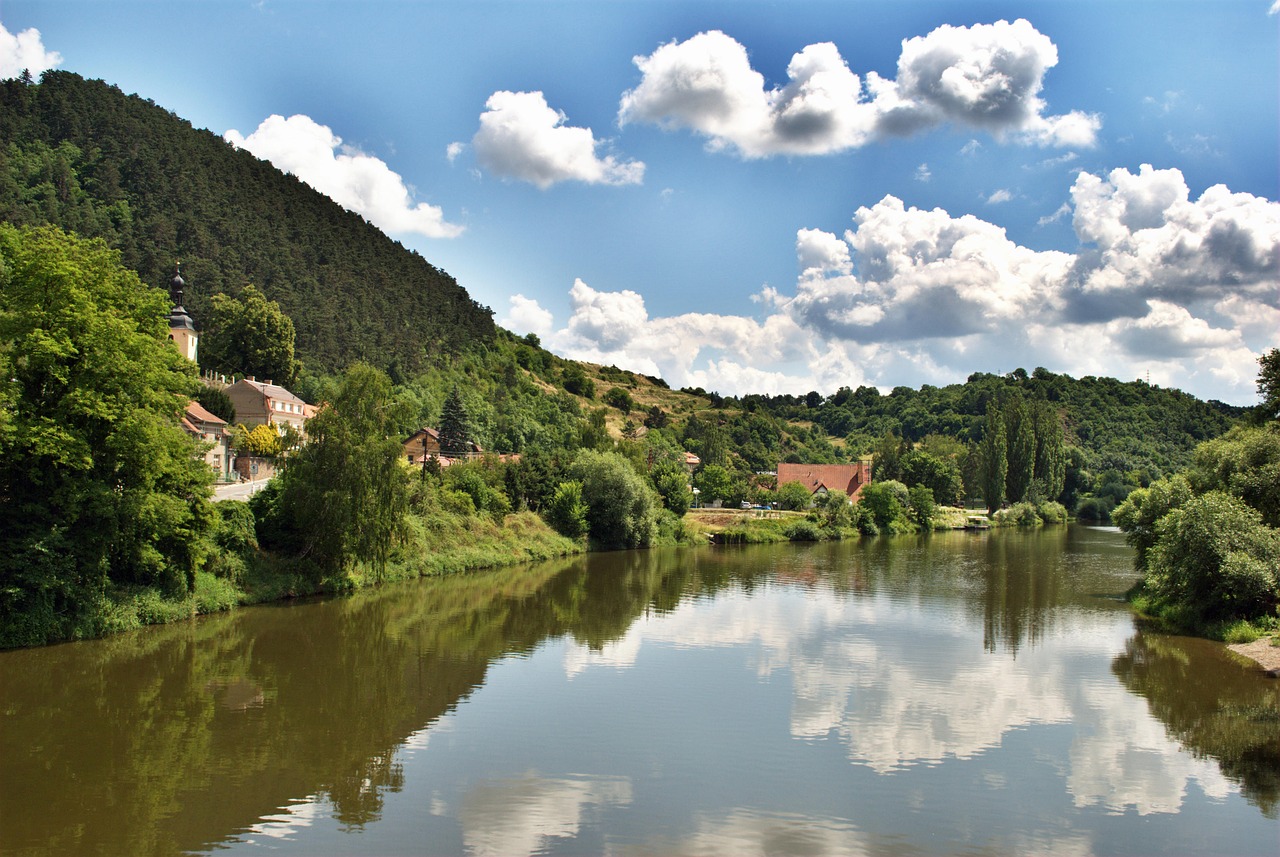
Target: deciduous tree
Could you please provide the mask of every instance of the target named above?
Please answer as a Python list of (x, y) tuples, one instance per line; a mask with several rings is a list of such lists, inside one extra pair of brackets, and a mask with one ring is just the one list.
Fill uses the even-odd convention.
[(321, 408), (307, 424), (308, 442), (290, 460), (283, 474), (280, 505), (288, 523), (296, 533), (300, 554), (314, 562), (321, 574), (338, 574), (354, 561), (371, 563), (378, 572), (385, 566), (395, 539), (401, 534), (408, 503), (408, 475), (399, 463), (402, 454), (390, 381), (384, 373), (366, 364), (356, 364), (346, 372), (335, 400)]
[(21, 230), (0, 223), (0, 644), (30, 644), (66, 636), (113, 582), (155, 585), (176, 593), (190, 590), (202, 558), (202, 540), (212, 521), (209, 505), (211, 470), (195, 457), (195, 445), (179, 426), (180, 415), (198, 386), (195, 367), (182, 358), (166, 337), (167, 296), (161, 290), (145, 287), (103, 243), (74, 238), (53, 228)]

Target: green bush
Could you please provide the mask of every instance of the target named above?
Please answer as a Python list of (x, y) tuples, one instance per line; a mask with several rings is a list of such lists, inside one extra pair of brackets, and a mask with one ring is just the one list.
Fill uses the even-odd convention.
[(558, 484), (544, 512), (544, 517), (548, 524), (560, 534), (576, 540), (586, 534), (588, 528), (587, 517), (587, 507), (582, 497), (582, 483), (577, 481), (567, 481)]
[(1047, 524), (1062, 524), (1067, 522), (1068, 518), (1068, 514), (1066, 508), (1060, 503), (1053, 501), (1045, 501), (1037, 504), (1036, 509), (1037, 513), (1042, 521)]
[(814, 542), (821, 541), (823, 537), (822, 530), (816, 522), (805, 519), (792, 522), (785, 526), (783, 531), (785, 536), (792, 542)]
[(1085, 497), (1080, 500), (1076, 509), (1076, 517), (1079, 522), (1097, 524), (1110, 524), (1112, 520), (1111, 514), (1115, 503), (1109, 498)]
[(587, 506), (588, 534), (603, 548), (633, 548), (650, 546), (656, 534), (657, 512), (661, 505), (660, 500), (648, 481), (640, 476), (626, 458), (616, 453), (582, 449), (570, 468), (572, 476), (581, 483), (582, 500)]
[(1156, 543), (1149, 551), (1145, 586), (1154, 601), (1186, 607), (1205, 621), (1234, 618), (1253, 619), (1275, 614), (1278, 605), (1280, 585), (1276, 568), (1280, 567), (1280, 532), (1263, 524), (1260, 513), (1237, 498), (1223, 492), (1211, 491), (1166, 514), (1156, 525)]
[(996, 512), (991, 518), (993, 525), (998, 526), (1014, 526), (1024, 528), (1031, 528), (1041, 526), (1043, 521), (1038, 513), (1035, 505), (1027, 502), (1021, 502)]

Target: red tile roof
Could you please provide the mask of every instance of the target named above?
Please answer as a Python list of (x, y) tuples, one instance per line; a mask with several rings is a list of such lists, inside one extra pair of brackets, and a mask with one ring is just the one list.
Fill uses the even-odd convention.
[(777, 470), (777, 486), (790, 482), (800, 482), (811, 494), (824, 487), (827, 491), (842, 491), (852, 499), (856, 499), (862, 487), (870, 481), (869, 469), (864, 463), (842, 465), (797, 464), (779, 463)]

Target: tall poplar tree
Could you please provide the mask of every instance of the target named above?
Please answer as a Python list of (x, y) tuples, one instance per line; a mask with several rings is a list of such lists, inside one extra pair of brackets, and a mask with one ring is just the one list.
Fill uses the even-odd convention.
[(1033, 480), (1045, 499), (1058, 500), (1064, 489), (1066, 465), (1063, 431), (1060, 418), (1055, 408), (1048, 401), (1036, 401), (1031, 407), (1031, 417), (1034, 433), (1034, 457)]
[(997, 402), (993, 399), (988, 403), (983, 438), (980, 446), (981, 460), (980, 482), (983, 495), (988, 511), (994, 514), (1003, 504), (1008, 464), (1005, 419)]
[(1014, 398), (1004, 406), (1005, 427), (1008, 446), (1005, 488), (1005, 498), (1012, 503), (1020, 502), (1026, 498), (1033, 478), (1035, 462), (1035, 438), (1032, 419), (1027, 406), (1020, 398)]

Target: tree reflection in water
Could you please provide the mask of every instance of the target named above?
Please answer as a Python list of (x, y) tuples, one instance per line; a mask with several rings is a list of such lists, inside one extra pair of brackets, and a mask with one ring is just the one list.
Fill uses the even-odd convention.
[(1146, 698), (1150, 712), (1164, 724), (1170, 736), (1197, 755), (1214, 759), (1225, 776), (1238, 783), (1244, 795), (1270, 819), (1280, 816), (1280, 684), (1259, 681), (1255, 670), (1235, 662), (1217, 643), (1141, 632), (1128, 641), (1124, 652), (1114, 658), (1111, 669), (1129, 691)]

